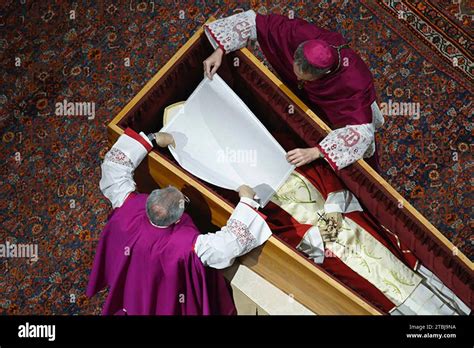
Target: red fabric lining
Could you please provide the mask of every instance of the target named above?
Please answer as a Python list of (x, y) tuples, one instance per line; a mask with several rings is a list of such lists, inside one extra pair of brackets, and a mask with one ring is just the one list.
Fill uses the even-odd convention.
[(124, 134), (125, 134), (136, 140), (142, 145), (144, 146), (148, 153), (149, 152), (151, 151), (153, 147), (139, 134), (132, 129), (130, 128), (126, 128)]
[(324, 199), (327, 199), (328, 195), (333, 192), (339, 191), (345, 189), (344, 185), (325, 162), (320, 160), (308, 165), (303, 166), (296, 169), (297, 173), (298, 172), (311, 182), (315, 187), (322, 195)]

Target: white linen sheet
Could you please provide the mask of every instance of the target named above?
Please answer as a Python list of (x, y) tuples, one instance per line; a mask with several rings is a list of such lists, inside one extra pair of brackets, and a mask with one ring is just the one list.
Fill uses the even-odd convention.
[(286, 180), (295, 167), (287, 162), (285, 156), (286, 152), (245, 104), (229, 86), (216, 73), (212, 81), (206, 78), (202, 81), (177, 113), (160, 131), (171, 133), (175, 140), (176, 148), (169, 147), (170, 151), (178, 163), (185, 169), (197, 177), (209, 183), (226, 189), (235, 190), (242, 184), (248, 185), (255, 190), (261, 206), (265, 206), (272, 196)]

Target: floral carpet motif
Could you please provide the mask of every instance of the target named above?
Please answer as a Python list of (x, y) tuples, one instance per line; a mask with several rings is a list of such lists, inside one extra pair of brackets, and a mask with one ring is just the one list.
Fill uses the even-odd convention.
[[(355, 1), (215, 1), (203, 6), (203, 1), (106, 1), (92, 2), (79, 0), (73, 2), (33, 1), (7, 1), (0, 5), (0, 55), (2, 88), (0, 92), (0, 243), (38, 244), (39, 258), (36, 262), (21, 258), (0, 258), (0, 314), (99, 314), (104, 300), (104, 293), (89, 300), (84, 293), (98, 238), (112, 208), (99, 191), (100, 163), (108, 149), (106, 125), (210, 15), (225, 16), (251, 7), (262, 13), (279, 13), (301, 17), (342, 33), (368, 64), (375, 78), (379, 103), (391, 101), (420, 103), (420, 116), (386, 116), (386, 122), (378, 136), (383, 176), (465, 254), (473, 260), (471, 225), (472, 198), (470, 191), (472, 161), (470, 144), (472, 100), (472, 2), (440, 0), (424, 1), (367, 0)], [(72, 116), (57, 113), (57, 104), (66, 101), (95, 103), (95, 116)], [(253, 50), (263, 59), (256, 45)]]

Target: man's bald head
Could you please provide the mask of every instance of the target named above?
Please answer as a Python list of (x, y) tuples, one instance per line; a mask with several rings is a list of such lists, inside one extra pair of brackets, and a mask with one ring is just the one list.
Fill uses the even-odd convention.
[(185, 206), (184, 201), (185, 203), (184, 195), (176, 188), (171, 186), (163, 189), (157, 189), (151, 192), (151, 193), (147, 199), (146, 206), (146, 212), (151, 223), (157, 226), (164, 227), (171, 225), (180, 219), (184, 211)]

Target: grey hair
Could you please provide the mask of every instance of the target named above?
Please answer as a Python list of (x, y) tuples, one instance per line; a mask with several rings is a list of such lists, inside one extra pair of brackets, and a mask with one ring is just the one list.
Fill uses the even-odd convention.
[(180, 219), (184, 211), (185, 206), (184, 201), (184, 195), (176, 188), (171, 186), (163, 189), (157, 189), (151, 192), (146, 201), (146, 212), (148, 217), (152, 224), (159, 226), (167, 226), (171, 225)]
[(307, 41), (305, 41), (298, 46), (294, 54), (294, 61), (299, 67), (302, 72), (306, 74), (306, 73), (315, 76), (323, 75), (327, 73), (330, 69), (331, 68), (321, 69), (320, 69), (310, 64), (306, 58), (305, 58), (303, 49), (306, 42)]

